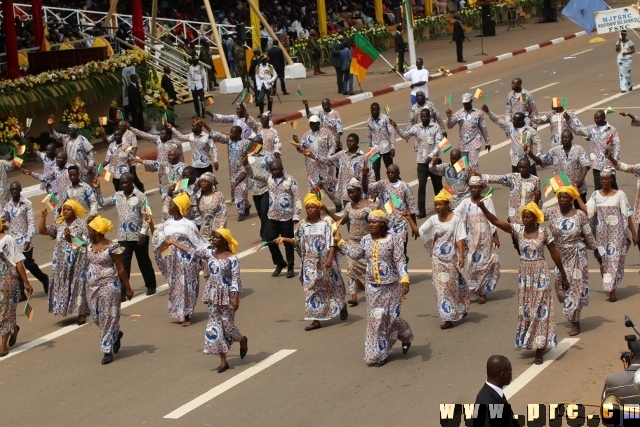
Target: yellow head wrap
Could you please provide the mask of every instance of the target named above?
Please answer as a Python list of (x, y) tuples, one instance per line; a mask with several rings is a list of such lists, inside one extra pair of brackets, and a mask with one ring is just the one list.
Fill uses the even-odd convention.
[(113, 227), (113, 223), (109, 220), (101, 216), (97, 216), (87, 225), (97, 232), (103, 235), (110, 231)]
[(177, 207), (178, 207), (180, 214), (184, 216), (185, 214), (188, 210), (190, 206), (190, 199), (189, 195), (183, 192), (184, 193), (181, 193), (177, 196), (172, 199), (172, 200)]
[(388, 220), (387, 216), (385, 212), (379, 209), (378, 210), (374, 210), (370, 212), (368, 216), (368, 220), (371, 220), (384, 222), (388, 222)]
[(573, 201), (580, 197), (580, 195), (577, 189), (573, 186), (561, 186), (556, 192), (556, 199), (560, 193), (565, 193), (569, 195), (572, 199), (572, 201)]
[(305, 207), (309, 204), (314, 205), (320, 208), (323, 206), (323, 205), (318, 198), (316, 194), (312, 193), (309, 193), (304, 197), (303, 202), (303, 206), (306, 206)]
[(0, 219), (0, 232), (4, 231), (3, 230), (3, 222), (1, 218)]
[(434, 197), (434, 202), (443, 201), (449, 202), (452, 200), (452, 196), (449, 192), (444, 189), (443, 189)]
[(538, 224), (544, 222), (544, 216), (543, 212), (539, 209), (538, 205), (534, 202), (531, 202), (521, 208), (519, 213), (522, 218), (523, 213), (525, 210), (529, 211), (535, 215)]
[(232, 253), (236, 253), (237, 247), (238, 247), (238, 243), (233, 237), (230, 230), (225, 228), (220, 228), (215, 231), (215, 232), (221, 235), (227, 242)]
[[(84, 207), (74, 200), (70, 199), (69, 199), (64, 202), (63, 206), (68, 206), (72, 208), (76, 215), (76, 216), (81, 217), (86, 217), (87, 215), (85, 210)], [(56, 220), (56, 224), (61, 224), (64, 220), (64, 218), (62, 214), (62, 207), (59, 218)]]

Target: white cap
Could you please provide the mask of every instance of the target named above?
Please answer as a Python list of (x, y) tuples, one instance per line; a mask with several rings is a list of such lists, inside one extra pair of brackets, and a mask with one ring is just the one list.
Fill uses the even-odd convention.
[(309, 118), (309, 122), (312, 123), (320, 123), (320, 119), (317, 115), (313, 115)]

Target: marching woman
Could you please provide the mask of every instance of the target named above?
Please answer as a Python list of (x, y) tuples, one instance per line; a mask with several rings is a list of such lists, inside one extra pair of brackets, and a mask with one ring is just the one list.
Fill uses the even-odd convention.
[[(372, 202), (363, 196), (361, 185), (358, 179), (352, 177), (347, 186), (347, 194), (350, 199), (350, 203), (346, 205), (342, 223), (347, 223), (349, 227), (349, 242), (356, 245), (369, 233), (368, 224), (368, 217), (370, 212), (376, 209), (376, 203)], [(362, 259), (357, 260), (350, 258), (347, 266), (348, 282), (351, 299), (347, 301), (350, 306), (358, 306), (358, 292), (363, 293), (365, 288), (366, 260)]]
[(39, 233), (43, 235), (49, 235), (57, 241), (54, 245), (50, 279), (49, 299), (49, 312), (58, 317), (65, 317), (69, 314), (78, 315), (77, 324), (82, 325), (86, 323), (86, 315), (90, 312), (86, 296), (87, 262), (86, 243), (89, 241), (85, 209), (78, 203), (71, 199), (64, 201), (59, 218), (54, 225), (46, 226), (46, 220), (48, 212), (46, 209), (42, 210), (39, 225)]
[(101, 350), (104, 354), (102, 361), (103, 366), (113, 361), (113, 354), (119, 351), (123, 334), (119, 327), (121, 299), (121, 287), (124, 286), (126, 296), (130, 301), (134, 294), (130, 286), (122, 259), (123, 247), (118, 243), (105, 238), (105, 234), (113, 228), (112, 222), (100, 216), (96, 216), (88, 225), (88, 233), (91, 243), (88, 248), (87, 255), (88, 260), (87, 293), (92, 317), (100, 329), (100, 340)]
[(226, 354), (233, 342), (240, 342), (240, 356), (242, 360), (246, 356), (248, 349), (248, 338), (242, 335), (235, 325), (235, 313), (239, 307), (239, 295), (241, 291), (241, 285), (239, 261), (236, 252), (238, 244), (228, 229), (220, 228), (212, 233), (211, 243), (213, 248), (190, 248), (171, 239), (167, 242), (182, 251), (205, 260), (210, 274), (203, 292), (203, 302), (208, 305), (208, 321), (205, 333), (205, 341), (204, 354), (220, 354), (220, 365), (217, 369), (217, 373), (222, 373), (229, 369)]
[(306, 332), (321, 328), (320, 321), (329, 320), (339, 314), (341, 320), (345, 320), (348, 316), (347, 306), (345, 302), (345, 288), (338, 261), (335, 256), (335, 248), (334, 244), (331, 219), (327, 217), (321, 219), (320, 212), (323, 206), (315, 194), (310, 193), (305, 196), (303, 202), (307, 215), (307, 219), (301, 221), (294, 233), (294, 238), (278, 237), (273, 242), (277, 244), (288, 243), (293, 244), (301, 259), (301, 269), (299, 277), (303, 285), (305, 293), (305, 319), (314, 321), (308, 326), (304, 328)]
[(190, 248), (206, 248), (209, 244), (202, 236), (193, 222), (184, 217), (190, 207), (190, 196), (184, 192), (173, 198), (169, 204), (169, 218), (155, 228), (149, 215), (145, 216), (145, 221), (149, 223), (153, 235), (152, 242), (154, 248), (155, 258), (158, 266), (169, 286), (168, 312), (169, 316), (178, 319), (184, 328), (191, 324), (191, 318), (198, 298), (200, 264), (195, 257), (186, 251), (182, 251), (171, 245), (167, 245), (167, 240), (171, 239)]
[(470, 303), (470, 292), (463, 280), (460, 271), (464, 265), (464, 241), (467, 237), (464, 224), (460, 216), (455, 214), (451, 209), (450, 204), (452, 196), (448, 191), (443, 189), (434, 197), (434, 207), (437, 214), (430, 217), (419, 229), (413, 220), (409, 220), (410, 215), (405, 215), (414, 233), (419, 233), (432, 260), (433, 270), (432, 274), (434, 287), (440, 319), (444, 322), (439, 328), (443, 329), (453, 328), (453, 322), (466, 317)]
[(626, 195), (623, 191), (612, 188), (612, 183), (615, 176), (615, 169), (606, 166), (600, 173), (601, 189), (594, 192), (586, 205), (586, 212), (588, 217), (594, 226), (596, 240), (598, 251), (603, 260), (600, 265), (604, 290), (609, 292), (608, 301), (613, 302), (617, 301), (616, 290), (624, 275), (624, 267), (627, 251), (630, 245), (625, 228), (629, 229), (634, 247), (639, 242), (633, 223), (632, 216), (633, 212), (629, 205)]
[(29, 283), (23, 263), (25, 259), (21, 249), (17, 244), (13, 237), (4, 233), (2, 221), (0, 218), (0, 330), (1, 339), (0, 350), (0, 357), (6, 357), (9, 352), (8, 348), (15, 345), (20, 328), (17, 324), (16, 310), (20, 295), (18, 276), (21, 278), (24, 284), (25, 294), (29, 296), (34, 292)]
[[(482, 198), (481, 193), (486, 185), (480, 176), (471, 176), (469, 182), (470, 197), (462, 200), (454, 212), (460, 216), (467, 232), (466, 247), (466, 257), (464, 265), (461, 271), (462, 276), (469, 290), (479, 296), (478, 304), (483, 304), (487, 303), (487, 294), (491, 292), (496, 288), (500, 275), (500, 263), (498, 253), (498, 249), (500, 245), (496, 227), (489, 222), (477, 205)], [(491, 199), (486, 199), (485, 206), (495, 216), (495, 210)]]
[(198, 202), (198, 216), (200, 223), (200, 232), (208, 241), (216, 229), (225, 227), (227, 220), (227, 215), (224, 195), (215, 187), (218, 183), (213, 173), (209, 172), (205, 172), (199, 179), (198, 184), (200, 191), (200, 196)]
[(338, 231), (333, 234), (341, 251), (353, 260), (366, 259), (365, 292), (367, 304), (367, 328), (365, 340), (365, 363), (379, 367), (387, 363), (389, 353), (398, 338), (402, 343), (403, 354), (407, 353), (413, 340), (413, 335), (409, 324), (402, 316), (402, 302), (409, 289), (409, 277), (403, 247), (404, 241), (403, 236), (390, 234), (387, 215), (381, 209), (369, 212), (368, 219), (369, 233), (358, 242), (345, 242)]
[(566, 272), (568, 272), (569, 288), (566, 292), (562, 289), (561, 275), (555, 268), (555, 287), (558, 299), (563, 304), (563, 313), (566, 319), (572, 323), (572, 328), (568, 335), (573, 336), (580, 334), (580, 316), (582, 308), (588, 305), (589, 295), (589, 277), (587, 253), (587, 249), (593, 250), (596, 258), (601, 262), (594, 237), (586, 214), (581, 210), (577, 210), (573, 208), (574, 199), (580, 206), (585, 207), (579, 192), (574, 186), (564, 186), (555, 191), (559, 206), (554, 206), (544, 209), (545, 219), (547, 220), (554, 239), (554, 244), (561, 259)]
[(534, 364), (543, 364), (542, 353), (547, 348), (554, 348), (557, 344), (557, 339), (554, 315), (554, 304), (551, 285), (551, 281), (544, 255), (544, 247), (546, 246), (560, 274), (563, 291), (569, 290), (569, 283), (560, 257), (555, 248), (554, 241), (551, 231), (547, 228), (538, 226), (544, 221), (544, 215), (535, 202), (531, 202), (521, 208), (520, 213), (523, 224), (505, 222), (499, 219), (487, 209), (483, 202), (479, 202), (478, 206), (483, 212), (491, 223), (502, 230), (513, 235), (517, 240), (520, 253), (518, 302), (519, 306), (518, 322), (515, 341), (516, 348), (536, 349)]

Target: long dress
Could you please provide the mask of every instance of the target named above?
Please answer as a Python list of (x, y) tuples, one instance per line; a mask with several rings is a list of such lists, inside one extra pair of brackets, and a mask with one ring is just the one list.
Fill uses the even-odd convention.
[(226, 206), (223, 193), (215, 189), (209, 196), (205, 196), (201, 195), (198, 202), (199, 219), (201, 223), (200, 233), (207, 239), (210, 239), (216, 229), (225, 227), (227, 220), (227, 215)]
[(408, 276), (407, 264), (403, 249), (404, 239), (400, 236), (389, 233), (385, 238), (373, 239), (369, 233), (358, 243), (348, 242), (341, 245), (341, 251), (352, 259), (366, 259), (367, 263), (365, 279), (365, 293), (367, 304), (367, 327), (365, 341), (365, 363), (370, 364), (380, 362), (387, 358), (391, 349), (399, 337), (402, 343), (412, 343), (413, 336), (409, 323), (401, 316), (402, 294), (401, 279)]
[(551, 285), (551, 277), (544, 256), (544, 247), (553, 241), (552, 233), (548, 228), (540, 227), (536, 238), (524, 238), (524, 232), (525, 226), (518, 224), (511, 224), (513, 234), (518, 241), (520, 252), (520, 258), (518, 282), (518, 301), (519, 307), (517, 328), (515, 342), (516, 348), (536, 349), (553, 348), (557, 345), (556, 327), (554, 316), (554, 306), (553, 293)]
[(202, 298), (203, 302), (208, 305), (208, 321), (205, 333), (204, 353), (211, 354), (227, 353), (233, 342), (239, 342), (243, 336), (235, 325), (235, 312), (233, 308), (233, 294), (241, 292), (241, 284), (239, 262), (237, 255), (224, 259), (215, 258), (214, 249), (202, 248), (193, 251), (194, 256), (204, 259), (210, 274), (204, 288)]
[(620, 90), (624, 92), (631, 90), (633, 85), (632, 82), (632, 69), (633, 55), (626, 55), (623, 53), (630, 50), (634, 45), (631, 40), (627, 40), (623, 43), (620, 43), (620, 51), (617, 55), (617, 63), (619, 72)]
[(18, 262), (24, 261), (24, 256), (13, 237), (9, 235), (5, 235), (0, 241), (0, 247), (1, 251), (0, 256), (0, 336), (14, 333), (16, 328), (16, 310), (20, 295), (19, 288), (18, 274), (15, 267)]
[(305, 320), (328, 320), (338, 315), (345, 304), (345, 288), (338, 261), (334, 256), (330, 269), (326, 269), (323, 265), (326, 261), (331, 247), (334, 243), (333, 239), (332, 222), (328, 216), (315, 223), (310, 223), (306, 220), (302, 220), (295, 231), (294, 238), (294, 246), (301, 259), (301, 267), (299, 277), (305, 291)]
[(555, 247), (560, 257), (569, 282), (569, 288), (565, 293), (562, 289), (561, 274), (555, 266), (555, 287), (557, 295), (564, 299), (563, 314), (569, 322), (579, 322), (582, 308), (588, 305), (589, 299), (589, 277), (587, 249), (596, 250), (596, 242), (592, 232), (586, 214), (579, 210), (572, 216), (563, 216), (558, 205), (544, 210), (545, 218), (549, 223), (549, 227), (553, 234)]
[(118, 340), (121, 300), (121, 283), (112, 258), (112, 254), (123, 254), (124, 248), (115, 242), (101, 251), (97, 252), (93, 250), (92, 245), (88, 246), (87, 255), (88, 262), (87, 285), (87, 295), (89, 302), (90, 312), (96, 325), (100, 328), (100, 344), (102, 353), (110, 353), (113, 345)]
[(595, 191), (587, 203), (588, 216), (595, 234), (596, 242), (602, 261), (600, 268), (603, 281), (603, 291), (610, 292), (616, 289), (624, 276), (624, 267), (627, 251), (630, 245), (630, 241), (627, 235), (628, 219), (633, 213), (629, 206), (626, 194), (619, 189), (614, 195), (607, 197), (602, 196), (599, 191)]
[(47, 226), (47, 231), (57, 241), (54, 245), (48, 298), (49, 312), (58, 317), (65, 317), (69, 315), (85, 315), (89, 313), (89, 308), (86, 296), (86, 287), (88, 263), (86, 249), (86, 244), (76, 248), (72, 243), (68, 243), (65, 239), (65, 228), (69, 228), (71, 235), (77, 237), (85, 242), (89, 242), (87, 223), (84, 218), (77, 217), (69, 227), (65, 221), (58, 224)]
[[(455, 211), (461, 218), (465, 226), (467, 235), (465, 250), (465, 263), (461, 273), (466, 285), (471, 292), (480, 296), (488, 294), (496, 288), (500, 275), (500, 262), (497, 247), (494, 243), (494, 234), (497, 228), (489, 222), (484, 214), (470, 198), (465, 198), (460, 204)], [(484, 202), (486, 209), (495, 215), (495, 211), (491, 198)]]
[(199, 273), (201, 266), (197, 259), (190, 253), (181, 251), (173, 245), (169, 246), (168, 254), (163, 257), (162, 252), (163, 242), (169, 238), (190, 248), (206, 248), (209, 244), (199, 233), (194, 223), (185, 218), (179, 220), (169, 219), (160, 224), (154, 231), (152, 241), (157, 264), (169, 286), (168, 311), (169, 316), (183, 322), (186, 316), (192, 316), (197, 300), (199, 288)]
[(439, 314), (441, 321), (457, 321), (463, 318), (470, 306), (470, 292), (458, 269), (458, 258), (456, 243), (467, 238), (463, 220), (459, 215), (454, 214), (453, 218), (446, 222), (441, 222), (437, 215), (433, 215), (420, 227), (419, 232), (425, 247), (432, 260), (432, 278)]
[[(345, 209), (345, 215), (348, 215), (350, 227), (349, 234), (349, 242), (356, 245), (369, 233), (368, 224), (368, 214), (378, 206), (373, 202), (366, 200), (364, 207), (356, 210), (350, 202)], [(349, 293), (353, 295), (365, 291), (365, 283), (366, 263), (365, 259), (356, 260), (349, 258), (347, 269)]]

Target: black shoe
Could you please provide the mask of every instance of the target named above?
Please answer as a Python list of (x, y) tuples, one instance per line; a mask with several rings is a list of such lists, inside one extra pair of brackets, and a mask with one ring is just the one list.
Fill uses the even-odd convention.
[(290, 269), (289, 271), (288, 269), (287, 276), (285, 277), (290, 278), (291, 278), (295, 277), (295, 273), (293, 269)]
[(347, 306), (345, 303), (344, 305), (340, 312), (340, 319), (343, 321), (347, 319), (348, 317), (348, 313)]
[(417, 215), (416, 216), (417, 219), (421, 219), (426, 217), (426, 214), (420, 213)]
[(48, 295), (49, 285), (49, 278), (50, 277), (46, 276), (46, 279), (43, 283), (44, 292), (47, 296)]
[(222, 365), (217, 368), (217, 371), (218, 373), (222, 373), (229, 369), (229, 365), (227, 364), (223, 366)]
[(403, 354), (407, 354), (411, 346), (411, 343), (402, 343), (402, 348)]
[(246, 215), (244, 214), (240, 214), (237, 219), (238, 222), (244, 221), (246, 219)]
[(245, 348), (240, 348), (240, 355), (241, 359), (244, 359), (248, 351), (248, 339), (245, 335), (243, 338), (245, 339)]
[(104, 354), (104, 356), (101, 363), (104, 365), (110, 364), (113, 360), (113, 355), (111, 352), (109, 353)]
[(288, 95), (291, 93), (285, 92), (283, 92), (282, 95)]
[(250, 205), (245, 209), (244, 213), (245, 217), (248, 217), (250, 213), (251, 205)]
[(113, 353), (118, 353), (120, 349), (121, 345), (121, 339), (123, 336), (123, 332), (121, 331), (119, 331), (117, 340), (116, 341), (113, 346)]
[(156, 294), (156, 288), (147, 288), (146, 294), (144, 295), (150, 296)]
[(287, 267), (287, 264), (282, 264), (278, 266), (277, 266), (272, 274), (273, 277), (276, 277), (280, 275), (282, 270), (286, 267)]
[(387, 358), (385, 358), (385, 359), (379, 362), (374, 363), (373, 366), (378, 367), (384, 366), (387, 362)]

